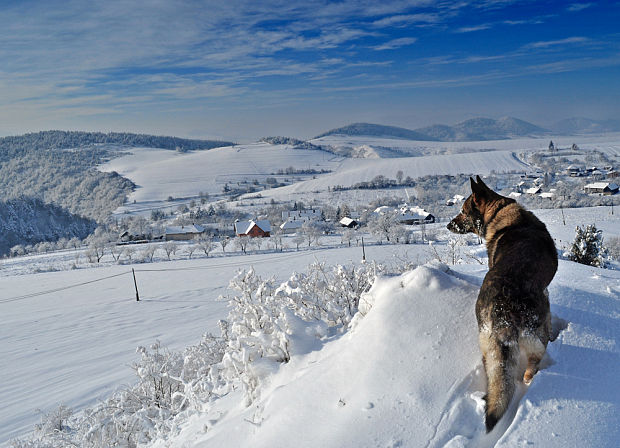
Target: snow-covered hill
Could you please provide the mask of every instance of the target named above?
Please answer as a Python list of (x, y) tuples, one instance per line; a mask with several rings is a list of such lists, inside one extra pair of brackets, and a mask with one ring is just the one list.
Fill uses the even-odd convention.
[(347, 187), (363, 181), (369, 181), (380, 175), (395, 179), (397, 171), (402, 171), (405, 177), (409, 176), (414, 179), (421, 176), (437, 174), (446, 174), (453, 175), (462, 173), (467, 174), (479, 173), (484, 176), (492, 171), (502, 172), (507, 171), (522, 171), (527, 170), (527, 165), (520, 161), (513, 152), (505, 151), (494, 151), (494, 152), (429, 156), (379, 159), (346, 159), (336, 172), (323, 175), (315, 179), (311, 179), (261, 193), (266, 197), (284, 197), (293, 193), (307, 193), (321, 191), (327, 191), (329, 187), (340, 186)]
[(451, 126), (443, 124), (438, 124), (413, 130), (398, 127), (366, 123), (356, 123), (328, 131), (315, 138), (337, 135), (344, 136), (359, 136), (393, 138), (423, 141), (474, 141), (495, 140), (544, 135), (549, 134), (548, 130), (522, 120), (511, 117), (503, 117), (499, 119), (481, 118), (469, 119)]
[(200, 191), (218, 196), (226, 184), (233, 186), (239, 182), (258, 180), (264, 181), (268, 177), (272, 177), (280, 170), (285, 170), (290, 167), (300, 170), (335, 170), (340, 165), (342, 158), (324, 151), (296, 149), (289, 145), (273, 145), (266, 143), (256, 143), (194, 152), (180, 153), (150, 148), (132, 148), (128, 155), (114, 159), (99, 168), (104, 172), (114, 171), (134, 181), (138, 186), (130, 196), (125, 207), (121, 207), (119, 212), (152, 208), (165, 206), (167, 197), (180, 198), (196, 198)]
[(422, 133), (399, 127), (375, 124), (367, 123), (354, 123), (349, 125), (333, 129), (321, 134), (316, 137), (317, 139), (322, 137), (334, 135), (376, 137), (395, 138), (411, 140), (435, 140)]

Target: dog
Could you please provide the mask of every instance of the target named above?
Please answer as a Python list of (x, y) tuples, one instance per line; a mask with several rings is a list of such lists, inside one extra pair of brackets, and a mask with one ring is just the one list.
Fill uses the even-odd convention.
[(479, 341), (487, 382), (485, 421), (487, 433), (491, 431), (507, 410), (515, 389), (515, 382), (523, 371), (523, 382), (529, 385), (537, 371), (551, 336), (551, 316), (547, 288), (557, 270), (557, 253), (553, 240), (543, 223), (513, 199), (502, 196), (487, 187), (477, 175), (475, 180), (470, 177), (472, 194), (465, 200), (461, 212), (446, 226), (451, 232), (462, 234), (473, 232), (486, 241), (489, 270), (485, 276), (477, 300), (475, 310), (478, 325)]

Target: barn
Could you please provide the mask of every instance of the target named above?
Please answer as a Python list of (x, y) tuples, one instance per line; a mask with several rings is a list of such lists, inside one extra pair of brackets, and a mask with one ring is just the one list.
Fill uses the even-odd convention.
[(271, 223), (267, 220), (251, 220), (249, 221), (237, 221), (234, 223), (235, 229), (235, 234), (238, 236), (261, 237), (269, 237), (271, 230)]
[(190, 225), (188, 226), (174, 226), (166, 227), (165, 232), (165, 240), (168, 241), (175, 240), (180, 241), (184, 241), (191, 240), (197, 236), (202, 234), (205, 232), (205, 228), (199, 225)]

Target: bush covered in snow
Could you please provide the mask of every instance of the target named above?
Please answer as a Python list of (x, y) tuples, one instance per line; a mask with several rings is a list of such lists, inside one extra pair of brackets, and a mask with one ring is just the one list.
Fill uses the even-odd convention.
[(568, 254), (568, 258), (573, 261), (583, 264), (599, 267), (605, 267), (606, 261), (606, 250), (603, 245), (602, 231), (597, 229), (595, 225), (587, 225), (584, 229), (577, 225), (575, 239), (571, 246)]
[(137, 446), (160, 438), (166, 439), (191, 413), (208, 411), (214, 401), (236, 389), (242, 388), (244, 404), (249, 405), (259, 397), (260, 387), (266, 378), (294, 355), (304, 353), (318, 347), (327, 335), (345, 331), (358, 310), (360, 297), (369, 290), (382, 267), (371, 263), (348, 267), (343, 266), (327, 267), (322, 263), (314, 263), (303, 273), (293, 273), (289, 279), (278, 286), (273, 279), (261, 279), (253, 269), (239, 272), (230, 282), (231, 294), (222, 298), (229, 301), (230, 311), (227, 320), (220, 322), (221, 336), (205, 335), (200, 343), (179, 352), (167, 350), (158, 341), (148, 348), (138, 347), (140, 359), (132, 366), (138, 380), (133, 386), (123, 388), (95, 407), (76, 414), (64, 406), (44, 416), (29, 438), (10, 442), (17, 448)]

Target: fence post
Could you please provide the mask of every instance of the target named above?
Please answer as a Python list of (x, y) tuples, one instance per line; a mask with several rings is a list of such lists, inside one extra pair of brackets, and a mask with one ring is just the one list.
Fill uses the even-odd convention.
[(136, 292), (136, 301), (140, 301), (139, 296), (138, 290), (137, 283), (135, 275), (135, 271), (133, 267), (132, 270), (133, 277), (134, 283), (134, 284)]
[(364, 240), (362, 236), (361, 240), (362, 244), (362, 248), (363, 254), (362, 261), (365, 261), (366, 260), (365, 253)]

